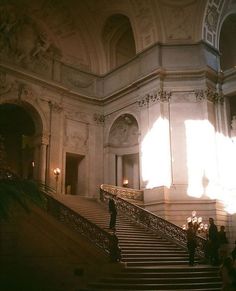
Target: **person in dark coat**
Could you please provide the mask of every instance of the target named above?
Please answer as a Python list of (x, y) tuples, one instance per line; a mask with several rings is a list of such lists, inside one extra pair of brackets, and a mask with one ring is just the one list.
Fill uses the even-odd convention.
[(116, 225), (116, 222), (117, 212), (115, 200), (113, 198), (109, 198), (109, 205), (110, 219), (109, 228), (114, 230)]
[(219, 257), (220, 263), (223, 263), (224, 260), (227, 256), (228, 241), (225, 230), (225, 226), (222, 225), (220, 228), (220, 231), (218, 232), (219, 246)]
[(119, 243), (117, 235), (113, 231), (112, 236), (110, 242), (110, 261), (113, 262), (120, 262), (121, 260), (121, 250), (119, 246)]
[(194, 265), (194, 261), (196, 246), (197, 246), (196, 239), (196, 232), (193, 226), (192, 222), (190, 222), (188, 223), (187, 236), (187, 246), (189, 254), (189, 265), (192, 266)]
[(219, 263), (219, 259), (218, 252), (219, 246), (218, 231), (217, 227), (214, 222), (214, 220), (213, 218), (209, 218), (209, 229), (208, 233), (209, 245), (209, 254), (210, 264), (214, 265), (218, 265)]

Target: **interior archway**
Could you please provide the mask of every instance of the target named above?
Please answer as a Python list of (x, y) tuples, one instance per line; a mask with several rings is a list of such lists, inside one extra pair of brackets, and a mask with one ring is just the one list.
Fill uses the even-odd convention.
[(127, 62), (136, 55), (136, 50), (134, 37), (132, 28), (129, 19), (125, 16), (120, 14), (116, 14), (108, 18), (105, 24), (103, 31), (102, 37), (107, 57), (107, 65), (108, 69), (113, 69)]
[(139, 189), (140, 185), (139, 166), (139, 153), (138, 124), (136, 120), (132, 115), (128, 114), (124, 114), (116, 119), (111, 128), (109, 136), (109, 146), (111, 151), (114, 156), (115, 178), (111, 179), (116, 183), (117, 186), (121, 186), (134, 188)]
[(225, 20), (222, 26), (220, 36), (220, 41), (219, 46), (221, 54), (220, 62), (221, 68), (223, 71), (227, 70), (236, 66), (236, 41), (235, 37), (236, 33), (236, 14), (230, 14)]
[(34, 119), (35, 119), (34, 113), (27, 110), (27, 105), (25, 109), (24, 104), (20, 105), (15, 104), (11, 103), (5, 103), (0, 105), (0, 135), (2, 136), (5, 149), (6, 153), (6, 160), (7, 164), (11, 169), (14, 172), (18, 175), (24, 178), (37, 178), (36, 166), (39, 166), (39, 162), (35, 154), (35, 137), (41, 128), (40, 124), (36, 124)]

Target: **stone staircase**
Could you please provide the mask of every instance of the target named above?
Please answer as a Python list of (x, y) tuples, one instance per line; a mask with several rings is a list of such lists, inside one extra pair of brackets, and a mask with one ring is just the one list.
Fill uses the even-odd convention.
[[(191, 290), (214, 291), (221, 290), (221, 282), (218, 273), (218, 268), (200, 264), (196, 259), (196, 266), (192, 267), (188, 267), (188, 255), (186, 251), (173, 243), (160, 236), (154, 234), (146, 228), (131, 221), (119, 214), (118, 217), (116, 232), (122, 252), (122, 263), (125, 267), (121, 271), (100, 279), (98, 282), (89, 282), (87, 289), (79, 289), (76, 291), (88, 290), (86, 291), (105, 290), (115, 290), (119, 291), (124, 290), (180, 290), (184, 291)], [(68, 197), (62, 202), (79, 213), (108, 231), (109, 215), (107, 208), (104, 204), (83, 198)]]

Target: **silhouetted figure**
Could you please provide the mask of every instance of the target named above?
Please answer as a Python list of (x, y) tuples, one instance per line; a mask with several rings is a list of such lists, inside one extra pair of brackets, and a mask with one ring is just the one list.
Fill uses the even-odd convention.
[(218, 233), (219, 245), (219, 259), (221, 263), (222, 263), (227, 256), (227, 250), (228, 240), (226, 236), (225, 228), (226, 227), (222, 226), (221, 225), (220, 230)]
[(219, 247), (218, 232), (217, 227), (214, 222), (214, 220), (213, 218), (209, 218), (209, 230), (208, 234), (209, 242), (209, 254), (210, 264), (214, 265), (218, 265), (219, 264), (219, 260), (218, 251)]
[(236, 270), (233, 265), (233, 261), (231, 257), (226, 257), (224, 260), (222, 265), (221, 265), (219, 273), (222, 280), (222, 291), (235, 291), (236, 289)]
[(189, 254), (189, 265), (192, 266), (194, 265), (195, 250), (197, 245), (196, 240), (196, 232), (193, 226), (192, 222), (190, 222), (188, 223), (187, 236), (187, 246)]
[(119, 246), (118, 239), (118, 238), (115, 233), (115, 231), (112, 235), (112, 238), (110, 242), (110, 258), (111, 262), (117, 262), (121, 261), (121, 250)]
[(109, 228), (111, 229), (115, 229), (116, 223), (117, 212), (115, 200), (113, 198), (109, 198), (109, 205), (110, 219)]

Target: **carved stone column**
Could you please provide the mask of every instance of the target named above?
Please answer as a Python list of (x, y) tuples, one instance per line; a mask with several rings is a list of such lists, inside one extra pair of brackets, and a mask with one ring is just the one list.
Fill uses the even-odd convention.
[(135, 162), (133, 165), (133, 188), (138, 189), (139, 189), (139, 166), (138, 162)]
[(37, 180), (39, 179), (39, 174), (38, 176), (39, 172), (39, 147), (35, 142), (34, 149), (34, 154), (33, 152), (34, 159), (33, 174), (33, 178)]
[(121, 186), (122, 188), (123, 184), (123, 160), (122, 156), (118, 155), (117, 156), (117, 186)]
[(47, 182), (46, 181), (46, 166), (47, 162), (46, 164), (47, 147), (47, 143), (45, 143), (44, 140), (40, 146), (40, 158), (39, 156), (40, 162), (39, 160), (40, 165), (39, 176), (39, 180), (43, 183)]

